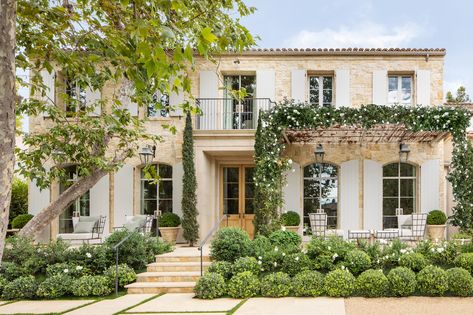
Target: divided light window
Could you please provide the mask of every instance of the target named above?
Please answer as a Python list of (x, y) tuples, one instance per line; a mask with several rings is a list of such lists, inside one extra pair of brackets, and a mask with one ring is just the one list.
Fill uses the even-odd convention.
[(173, 194), (172, 171), (172, 166), (163, 164), (155, 164), (154, 167), (159, 177), (159, 182), (155, 183), (152, 179), (145, 178), (145, 172), (141, 169), (141, 214), (153, 215), (156, 210), (160, 210), (163, 213), (173, 211)]
[(86, 103), (86, 94), (85, 90), (78, 85), (75, 80), (66, 77), (65, 82), (65, 97), (66, 95), (65, 104), (66, 112), (73, 113), (77, 112), (81, 110), (85, 109)]
[(170, 107), (169, 99), (169, 95), (165, 93), (156, 92), (153, 96), (152, 102), (148, 105), (147, 112), (147, 116), (150, 117), (169, 117), (169, 105)]
[(326, 76), (311, 75), (309, 78), (309, 100), (310, 104), (322, 106), (332, 106), (333, 102), (333, 76)]
[(409, 75), (388, 75), (388, 101), (389, 105), (397, 104), (408, 105), (412, 105), (412, 95), (413, 77)]

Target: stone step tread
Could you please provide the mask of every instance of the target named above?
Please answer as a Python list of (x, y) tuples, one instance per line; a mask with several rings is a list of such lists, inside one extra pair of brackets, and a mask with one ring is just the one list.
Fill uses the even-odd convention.
[[(199, 260), (200, 262), (200, 256), (169, 256), (157, 255), (154, 257), (158, 260), (171, 261), (182, 260), (186, 261), (193, 260)], [(202, 256), (203, 260), (207, 260), (207, 261), (211, 260), (211, 257), (209, 256)]]
[(165, 277), (174, 276), (200, 276), (200, 271), (159, 271), (155, 272), (145, 272), (137, 274), (137, 277), (157, 277), (161, 276)]
[(196, 282), (136, 282), (125, 286), (125, 288), (180, 288), (182, 287), (191, 288), (195, 286)]
[[(150, 267), (157, 267), (176, 266), (200, 266), (200, 261), (198, 262), (157, 262), (151, 263), (146, 266)], [(212, 263), (210, 262), (203, 261), (203, 266), (208, 266)]]

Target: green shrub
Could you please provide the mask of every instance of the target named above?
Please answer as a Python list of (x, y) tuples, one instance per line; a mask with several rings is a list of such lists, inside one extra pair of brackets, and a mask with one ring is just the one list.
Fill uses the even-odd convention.
[(287, 246), (294, 246), (299, 247), (302, 241), (301, 236), (296, 233), (290, 231), (278, 230), (271, 233), (268, 238), (272, 245), (277, 246), (283, 248)]
[(269, 240), (266, 236), (261, 235), (257, 235), (251, 242), (250, 247), (250, 252), (251, 256), (252, 256), (259, 259), (264, 256), (267, 252), (271, 251), (274, 247), (275, 246), (272, 246)]
[(323, 275), (320, 272), (307, 270), (298, 274), (293, 278), (292, 283), (292, 288), (295, 296), (318, 296), (323, 293), (324, 279)]
[(371, 269), (363, 272), (359, 275), (356, 281), (356, 286), (358, 291), (360, 295), (367, 297), (379, 297), (387, 295), (389, 287), (389, 282), (382, 270), (375, 270)]
[(346, 297), (353, 293), (355, 289), (356, 279), (348, 270), (337, 269), (330, 272), (325, 276), (324, 283), (324, 290), (328, 296), (335, 297)]
[(16, 177), (13, 178), (12, 184), (11, 201), (9, 211), (9, 220), (10, 222), (19, 215), (28, 213), (28, 184), (24, 181)]
[(427, 266), (428, 262), (426, 258), (420, 253), (410, 253), (403, 255), (400, 257), (399, 264), (401, 266), (409, 268), (414, 271), (417, 272), (421, 270)]
[[(69, 256), (68, 263), (83, 267), (87, 270), (94, 274), (102, 274), (107, 268), (115, 263), (114, 254), (109, 245), (90, 245), (86, 244), (79, 247), (71, 249), (69, 252)], [(125, 252), (120, 251), (120, 262), (127, 258), (122, 256), (122, 253), (133, 254), (133, 252), (129, 251)], [(116, 233), (115, 231), (104, 243), (110, 242), (109, 239)]]
[(212, 299), (220, 297), (225, 295), (226, 291), (225, 280), (223, 276), (217, 273), (208, 272), (202, 276), (197, 282), (194, 288), (194, 292), (198, 298), (205, 299)]
[(310, 270), (311, 262), (307, 255), (303, 253), (293, 253), (295, 254), (285, 255), (283, 258), (282, 265), (281, 267), (282, 271), (288, 274), (292, 277), (301, 272), (306, 270)]
[(108, 278), (104, 276), (95, 276), (87, 275), (77, 279), (73, 281), (72, 292), (74, 296), (86, 297), (87, 296), (104, 296), (110, 294), (112, 290), (110, 286), (110, 283)]
[(291, 284), (291, 279), (288, 274), (281, 272), (277, 272), (275, 273), (271, 273), (264, 277), (261, 281), (261, 295), (268, 297), (281, 297), (288, 296), (291, 290), (292, 282)]
[(358, 250), (353, 250), (348, 252), (346, 256), (345, 261), (343, 262), (350, 271), (352, 274), (356, 275), (370, 268), (371, 264), (371, 259), (369, 255), (362, 251), (357, 249)]
[(468, 271), (462, 268), (451, 268), (446, 271), (448, 283), (448, 288), (451, 293), (458, 296), (469, 296), (473, 294), (473, 278)]
[(218, 231), (211, 245), (210, 254), (213, 260), (222, 261), (227, 261), (232, 262), (241, 257), (249, 256), (250, 252), (250, 245), (251, 243), (248, 234), (240, 228), (230, 227), (228, 228), (224, 228)]
[(391, 293), (395, 296), (408, 296), (412, 294), (416, 289), (417, 284), (416, 280), (416, 276), (414, 272), (410, 269), (406, 267), (397, 267), (389, 271), (387, 278), (390, 285), (390, 289)]
[(397, 267), (399, 263), (399, 260), (402, 255), (406, 253), (410, 250), (406, 244), (398, 239), (395, 239), (390, 243), (386, 246), (384, 246), (381, 254), (380, 261), (380, 265), (384, 268), (388, 269), (389, 268)]
[(42, 267), (36, 259), (37, 249), (34, 245), (32, 239), (18, 236), (8, 237), (4, 250), (3, 261), (13, 263), (19, 266), (26, 271), (27, 274), (30, 275), (36, 274)]
[(336, 264), (343, 260), (346, 256), (348, 252), (356, 248), (355, 243), (347, 242), (337, 237), (331, 237), (327, 239), (317, 238), (312, 238), (307, 247), (307, 254), (313, 262), (315, 269), (325, 271), (329, 271), (334, 269)]
[(61, 239), (52, 240), (48, 243), (44, 245), (37, 248), (36, 253), (36, 262), (42, 265), (41, 270), (42, 273), (45, 273), (48, 266), (58, 263), (61, 263), (70, 260), (70, 254), (69, 245), (66, 241)]
[(454, 262), (455, 264), (455, 266), (460, 267), (465, 269), (471, 273), (473, 273), (473, 253), (463, 253), (459, 255), (458, 255)]
[[(136, 279), (136, 274), (134, 270), (132, 268), (125, 264), (119, 264), (118, 269), (118, 277), (119, 287), (122, 288), (126, 285), (131, 283), (135, 281)], [(110, 286), (113, 287), (115, 286), (116, 268), (116, 266), (110, 266), (104, 273), (104, 275), (108, 278), (110, 282)]]
[(12, 228), (16, 229), (20, 229), (24, 227), (33, 217), (33, 215), (29, 214), (21, 214), (17, 216), (11, 221), (11, 224)]
[(2, 276), (6, 279), (6, 280), (11, 281), (19, 277), (31, 275), (32, 273), (25, 268), (25, 267), (12, 262), (11, 262), (6, 261), (1, 264), (0, 268)]
[(255, 296), (259, 294), (260, 290), (260, 282), (257, 276), (247, 270), (246, 272), (240, 273), (233, 276), (228, 283), (227, 287), (227, 291), (230, 296), (234, 298), (247, 298)]
[(459, 232), (457, 233), (456, 233), (450, 236), (450, 238), (454, 240), (463, 239), (470, 239), (470, 240), (472, 239), (472, 235), (464, 232)]
[(8, 283), (4, 287), (4, 289), (2, 294), (2, 298), (6, 300), (11, 300), (30, 299), (34, 298), (38, 287), (35, 277), (30, 275), (31, 276), (26, 276), (20, 277)]
[(181, 224), (181, 220), (179, 216), (177, 214), (170, 212), (166, 212), (159, 216), (159, 227), (177, 227)]
[(174, 249), (173, 248), (171, 244), (162, 240), (158, 237), (145, 236), (145, 245), (147, 249), (148, 255), (148, 261), (150, 262), (155, 260), (155, 256), (158, 255), (165, 253), (170, 252)]
[(71, 263), (57, 263), (52, 265), (51, 265), (46, 268), (46, 274), (49, 278), (50, 277), (57, 275), (65, 275), (74, 278), (78, 278), (89, 273), (88, 269), (82, 266)]
[(260, 272), (261, 267), (258, 262), (254, 257), (240, 257), (233, 263), (232, 270), (232, 274), (237, 274), (245, 271), (249, 271), (256, 275), (258, 275)]
[(417, 282), (418, 288), (421, 294), (439, 296), (446, 292), (448, 288), (448, 282), (446, 272), (442, 269), (438, 267), (434, 266), (428, 266), (423, 269), (417, 274)]
[(219, 274), (224, 277), (225, 280), (229, 280), (231, 277), (233, 273), (232, 272), (232, 263), (225, 261), (215, 261), (209, 266), (208, 271), (210, 273), (215, 273)]
[(4, 288), (8, 282), (4, 277), (0, 276), (0, 296), (1, 296), (4, 290)]
[(300, 216), (297, 212), (291, 211), (287, 211), (289, 212), (284, 213), (281, 215), (281, 219), (282, 225), (287, 226), (299, 226), (300, 224)]
[(427, 224), (430, 225), (443, 225), (445, 224), (447, 220), (447, 216), (446, 215), (443, 211), (439, 210), (433, 210), (429, 212), (427, 216)]
[(71, 277), (66, 275), (57, 274), (47, 278), (42, 282), (40, 283), (36, 292), (37, 296), (42, 298), (51, 299), (58, 298), (66, 295), (70, 293), (72, 288), (72, 283), (73, 281)]

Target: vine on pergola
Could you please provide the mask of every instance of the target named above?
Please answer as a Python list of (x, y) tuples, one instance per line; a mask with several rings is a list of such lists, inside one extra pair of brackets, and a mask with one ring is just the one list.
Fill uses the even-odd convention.
[(285, 100), (266, 112), (261, 112), (258, 119), (258, 125), (255, 138), (255, 161), (256, 165), (255, 178), (255, 228), (257, 234), (267, 234), (280, 227), (279, 213), (284, 202), (282, 194), (282, 189), (285, 184), (284, 172), (291, 167), (292, 160), (283, 156), (285, 145), (282, 134), (284, 130), (309, 130), (319, 128), (328, 128), (334, 126), (358, 126), (366, 130), (380, 124), (404, 125), (407, 130), (415, 132), (427, 131), (440, 132), (448, 132), (452, 135), (454, 144), (451, 168), (448, 179), (452, 183), (454, 198), (456, 202), (452, 223), (464, 229), (473, 228), (473, 148), (466, 136), (466, 130), (469, 125), (471, 114), (466, 109), (449, 107), (423, 107), (419, 106), (409, 107), (398, 105), (392, 106), (370, 105), (364, 105), (359, 108), (345, 107), (322, 107)]

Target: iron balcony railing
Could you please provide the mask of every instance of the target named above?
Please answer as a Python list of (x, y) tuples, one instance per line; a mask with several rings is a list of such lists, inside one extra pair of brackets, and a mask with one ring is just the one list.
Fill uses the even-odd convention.
[(196, 129), (203, 130), (229, 130), (252, 129), (257, 129), (258, 114), (261, 110), (265, 111), (270, 109), (276, 104), (268, 98), (247, 98), (243, 99), (225, 98), (200, 98), (196, 100), (196, 105), (200, 108), (201, 113), (196, 120)]

